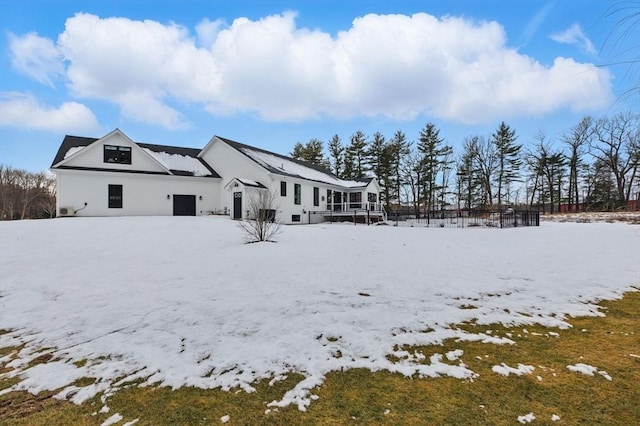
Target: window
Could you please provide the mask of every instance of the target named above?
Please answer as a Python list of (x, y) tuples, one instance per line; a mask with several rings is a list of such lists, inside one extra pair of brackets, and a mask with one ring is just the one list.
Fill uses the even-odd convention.
[(373, 203), (377, 202), (377, 195), (376, 193), (372, 193), (368, 192), (367, 194), (368, 200), (368, 202), (372, 202)]
[(349, 208), (352, 209), (358, 209), (363, 207), (361, 206), (362, 200), (362, 193), (360, 192), (357, 192), (353, 193), (349, 193), (349, 201), (350, 205)]
[(108, 145), (104, 145), (104, 162), (108, 163), (131, 164), (131, 147)]
[(319, 206), (319, 189), (318, 187), (314, 187), (313, 190), (313, 205), (315, 206)]
[(301, 204), (301, 185), (299, 184), (294, 184), (294, 204), (299, 205)]
[(281, 196), (286, 197), (287, 193), (287, 184), (285, 181), (281, 181), (280, 188), (280, 190)]
[(122, 204), (123, 185), (108, 185), (108, 208), (122, 208), (123, 202)]
[(301, 215), (292, 215), (292, 222), (301, 222)]

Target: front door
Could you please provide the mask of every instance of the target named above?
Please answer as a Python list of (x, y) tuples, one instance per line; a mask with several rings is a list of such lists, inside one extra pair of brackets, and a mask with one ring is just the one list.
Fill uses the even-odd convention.
[(196, 195), (179, 195), (173, 194), (173, 216), (196, 216)]
[(242, 192), (234, 192), (233, 194), (234, 198), (234, 202), (233, 204), (234, 208), (233, 215), (233, 219), (241, 219), (242, 217)]

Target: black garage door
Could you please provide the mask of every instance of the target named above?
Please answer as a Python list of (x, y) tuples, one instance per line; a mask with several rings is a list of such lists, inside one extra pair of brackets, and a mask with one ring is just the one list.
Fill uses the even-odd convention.
[(196, 199), (195, 195), (177, 195), (173, 194), (173, 216), (196, 216)]

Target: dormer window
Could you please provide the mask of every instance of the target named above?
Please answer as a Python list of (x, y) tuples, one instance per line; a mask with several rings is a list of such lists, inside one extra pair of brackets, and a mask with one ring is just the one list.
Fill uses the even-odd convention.
[(104, 162), (108, 163), (131, 164), (131, 147), (121, 146), (108, 145), (104, 145)]

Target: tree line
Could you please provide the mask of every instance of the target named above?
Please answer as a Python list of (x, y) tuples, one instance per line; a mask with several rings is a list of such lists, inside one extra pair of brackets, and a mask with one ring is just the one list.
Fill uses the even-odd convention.
[(416, 141), (409, 140), (400, 129), (389, 138), (377, 131), (370, 137), (358, 130), (345, 142), (336, 134), (327, 143), (315, 138), (304, 144), (297, 142), (290, 153), (291, 157), (324, 167), (339, 178), (350, 180), (377, 177), (381, 188), (381, 200), (388, 212), (411, 209), (418, 217), (425, 212), (448, 208), (479, 209), (514, 207), (535, 208), (553, 213), (564, 209), (568, 211), (601, 210), (614, 210), (629, 207), (632, 200), (637, 200), (640, 192), (640, 114), (625, 112), (609, 117), (595, 118), (588, 116), (556, 137), (549, 137), (541, 131), (524, 143), (519, 143), (517, 131), (503, 121), (489, 137), (474, 135), (464, 138), (458, 155), (433, 123), (428, 123), (420, 132)]
[(20, 169), (15, 169), (0, 163), (0, 216), (1, 220), (48, 218), (56, 217), (56, 182), (54, 176), (46, 172), (35, 173)]

